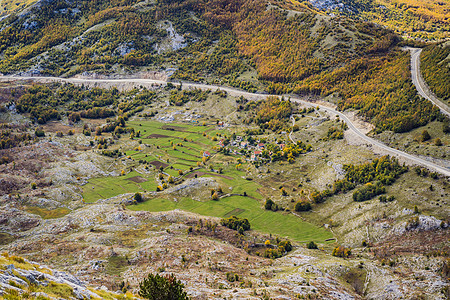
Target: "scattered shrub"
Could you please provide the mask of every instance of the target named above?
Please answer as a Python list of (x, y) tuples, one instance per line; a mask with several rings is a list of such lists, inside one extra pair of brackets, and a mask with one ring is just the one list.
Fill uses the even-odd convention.
[(310, 249), (318, 249), (318, 248), (317, 244), (313, 241), (309, 241), (311, 242), (307, 243), (307, 248)]
[(351, 250), (348, 248), (341, 246), (340, 246), (333, 249), (332, 254), (334, 256), (346, 258), (350, 256), (351, 254)]

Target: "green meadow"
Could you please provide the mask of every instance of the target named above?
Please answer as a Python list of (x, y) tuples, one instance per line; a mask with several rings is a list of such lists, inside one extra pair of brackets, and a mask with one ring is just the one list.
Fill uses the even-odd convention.
[[(196, 167), (198, 162), (202, 161), (201, 151), (212, 151), (212, 146), (217, 144), (209, 138), (202, 136), (204, 131), (210, 132), (216, 127), (185, 124), (166, 124), (151, 120), (147, 121), (133, 121), (128, 123), (128, 126), (132, 127), (137, 131), (141, 132), (140, 140), (145, 144), (159, 147), (159, 149), (154, 149), (150, 152), (147, 148), (142, 151), (132, 149), (125, 151), (125, 155), (129, 156), (136, 161), (142, 160), (148, 163), (154, 161), (158, 161), (168, 164), (173, 168), (167, 167), (163, 171), (173, 176), (178, 176), (178, 170), (187, 171), (192, 167)], [(93, 202), (100, 199), (105, 199), (126, 193), (130, 193), (150, 191), (155, 191), (157, 186), (156, 182), (154, 178), (149, 178), (134, 171), (123, 176), (115, 177), (102, 177), (89, 179), (88, 183), (82, 187), (84, 200), (87, 202)], [(145, 178), (147, 181), (140, 183), (129, 179), (138, 176)], [(175, 145), (176, 150), (173, 149), (171, 142)], [(177, 146), (178, 143), (182, 143), (182, 146)]]
[(130, 206), (128, 208), (135, 211), (143, 210), (155, 212), (162, 211), (168, 211), (178, 209), (192, 212), (207, 216), (221, 217), (227, 217), (234, 215), (248, 219), (253, 229), (259, 231), (289, 238), (298, 241), (308, 241), (313, 240), (319, 242), (323, 242), (327, 239), (333, 237), (331, 233), (324, 229), (303, 221), (297, 217), (289, 213), (276, 212), (264, 210), (258, 201), (249, 197), (233, 196), (214, 201), (212, 200), (205, 202), (196, 201), (188, 198), (184, 198), (176, 202), (161, 198), (151, 199), (139, 204)]
[[(246, 177), (246, 162), (237, 170), (234, 162), (223, 165), (223, 158), (230, 162), (230, 157), (226, 158), (221, 154), (211, 160), (210, 164), (223, 167), (223, 174), (214, 177), (225, 190), (232, 186), (232, 192), (238, 194), (246, 193), (249, 197), (233, 196), (214, 201), (199, 202), (188, 198), (183, 198), (176, 202), (163, 198), (150, 199), (137, 205), (128, 206), (133, 210), (144, 210), (156, 212), (179, 209), (207, 216), (226, 217), (233, 215), (249, 219), (253, 229), (298, 241), (308, 241), (312, 240), (320, 242), (332, 237), (332, 234), (324, 229), (303, 221), (291, 213), (266, 211), (261, 206), (261, 195), (258, 191), (260, 185)], [(187, 124), (166, 124), (155, 121), (132, 121), (127, 124), (141, 132), (139, 139), (152, 148), (144, 147), (142, 151), (131, 149), (125, 152), (127, 156), (133, 158), (136, 163), (143, 160), (147, 163), (154, 161), (162, 162), (170, 166), (165, 167), (164, 172), (175, 177), (179, 175), (178, 170), (185, 172), (191, 167), (197, 167), (197, 162), (201, 161), (201, 151), (212, 151), (212, 146), (216, 145), (218, 141), (212, 141), (211, 136), (216, 135), (215, 126), (203, 126)], [(110, 198), (121, 194), (150, 191), (155, 191), (157, 186), (155, 178), (132, 171), (124, 176), (93, 178), (83, 187), (83, 194), (85, 202), (93, 202), (99, 199)], [(203, 168), (197, 171), (210, 173), (210, 170)], [(203, 136), (204, 131), (211, 137)], [(213, 176), (206, 174), (200, 174), (200, 176)], [(183, 146), (176, 146), (179, 142)], [(177, 150), (173, 149), (172, 142)]]
[[(83, 190), (83, 195), (84, 201), (89, 203), (101, 199), (105, 199), (113, 197), (122, 194), (126, 193), (130, 193), (150, 191), (155, 191), (157, 186), (155, 180), (152, 178), (146, 178), (136, 171), (132, 171), (124, 176), (112, 177), (114, 176), (94, 178), (90, 179), (88, 184), (82, 186)], [(139, 183), (129, 179), (137, 176), (141, 177), (147, 180), (146, 182)]]

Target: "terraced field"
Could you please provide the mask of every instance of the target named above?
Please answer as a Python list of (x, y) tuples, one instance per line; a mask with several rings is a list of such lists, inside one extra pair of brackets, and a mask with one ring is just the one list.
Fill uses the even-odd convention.
[[(89, 180), (89, 183), (83, 186), (83, 193), (84, 201), (90, 203), (100, 199), (107, 199), (121, 194), (130, 193), (150, 191), (156, 190), (156, 184), (154, 178), (150, 178), (135, 171), (133, 171), (124, 176), (116, 177), (111, 176), (107, 177), (93, 178)], [(132, 180), (136, 178), (141, 178), (144, 180)]]
[[(215, 126), (205, 126), (185, 124), (168, 125), (160, 122), (147, 120), (129, 122), (129, 126), (141, 132), (140, 140), (144, 146), (141, 150), (132, 149), (124, 151), (125, 156), (118, 160), (133, 160), (137, 166), (139, 161), (143, 161), (152, 167), (148, 172), (144, 173), (133, 170), (125, 175), (117, 177), (111, 176), (107, 177), (93, 178), (89, 180), (88, 184), (83, 186), (83, 196), (85, 202), (93, 202), (99, 199), (104, 199), (113, 197), (121, 194), (150, 191), (155, 191), (157, 186), (156, 179), (157, 173), (151, 171), (153, 170), (158, 171), (162, 165), (164, 173), (174, 176), (179, 176), (178, 170), (185, 172), (192, 168), (197, 167), (197, 163), (202, 161), (201, 151), (208, 151), (212, 152), (212, 146), (218, 142), (212, 141), (210, 137), (203, 136), (203, 132), (207, 132), (208, 135), (215, 135)], [(132, 180), (136, 177), (144, 178), (140, 183)], [(177, 146), (180, 142), (183, 146)], [(172, 143), (177, 148), (173, 148)]]
[(323, 243), (327, 239), (332, 238), (332, 234), (324, 229), (303, 221), (299, 218), (290, 213), (276, 212), (268, 211), (263, 209), (258, 201), (250, 197), (234, 196), (214, 201), (201, 202), (186, 198), (176, 202), (161, 198), (152, 199), (140, 204), (128, 207), (133, 210), (162, 211), (167, 211), (175, 209), (179, 209), (204, 215), (224, 218), (233, 215), (248, 219), (253, 229), (263, 232), (290, 238), (297, 241), (308, 241), (312, 240)]
[[(152, 165), (146, 172), (138, 172), (135, 168), (124, 176), (92, 178), (89, 183), (83, 186), (83, 195), (85, 202), (94, 202), (99, 199), (104, 199), (127, 193), (155, 191), (158, 184), (158, 177), (161, 165), (164, 173), (177, 177), (180, 169), (184, 173), (192, 168), (198, 168), (197, 163), (202, 161), (201, 151), (208, 151), (213, 153), (213, 146), (219, 142), (211, 140), (216, 133), (227, 134), (225, 130), (217, 130), (214, 125), (204, 126), (185, 124), (179, 124), (169, 125), (155, 121), (133, 121), (128, 124), (141, 133), (140, 137), (142, 150), (125, 150), (125, 156), (118, 160), (136, 161), (136, 167), (144, 161), (146, 166)], [(223, 168), (223, 174), (212, 173), (209, 167), (203, 166), (186, 175), (185, 180), (194, 177), (210, 177), (222, 187), (226, 193), (232, 193), (232, 196), (222, 198), (218, 201), (213, 201), (207, 197), (195, 200), (191, 197), (180, 196), (174, 201), (163, 195), (149, 199), (142, 203), (128, 207), (133, 210), (164, 211), (179, 209), (207, 216), (220, 217), (227, 217), (234, 215), (249, 219), (253, 229), (263, 232), (290, 238), (297, 241), (305, 241), (314, 240), (320, 243), (332, 237), (331, 233), (310, 223), (306, 222), (289, 212), (276, 212), (264, 210), (263, 206), (264, 200), (262, 195), (258, 191), (262, 186), (246, 176), (247, 163), (243, 162), (240, 167), (236, 168), (237, 162), (235, 157), (218, 154), (210, 161), (210, 165), (217, 165)], [(235, 195), (242, 195), (246, 193), (247, 197)]]

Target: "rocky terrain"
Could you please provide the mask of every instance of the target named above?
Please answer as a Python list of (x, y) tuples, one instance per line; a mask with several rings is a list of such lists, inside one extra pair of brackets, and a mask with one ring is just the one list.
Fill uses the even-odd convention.
[[(450, 122), (446, 108), (437, 108), (435, 98), (448, 96), (445, 79), (449, 43), (425, 44), (423, 39), (436, 40), (448, 36), (445, 8), (439, 1), (341, 0), (276, 1), (256, 0), (140, 1), (4, 0), (0, 12), (0, 115), (0, 299), (139, 299), (140, 284), (148, 275), (176, 276), (192, 299), (450, 299), (450, 160)], [(406, 34), (422, 39), (405, 39)]]

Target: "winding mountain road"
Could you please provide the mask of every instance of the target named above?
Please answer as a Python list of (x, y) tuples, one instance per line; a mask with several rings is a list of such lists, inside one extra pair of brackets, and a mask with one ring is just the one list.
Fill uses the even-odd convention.
[[(372, 145), (380, 148), (387, 153), (393, 156), (405, 159), (411, 163), (421, 165), (434, 170), (446, 176), (450, 177), (450, 169), (432, 162), (390, 147), (366, 135), (358, 129), (352, 121), (344, 114), (331, 107), (306, 101), (298, 98), (291, 98), (289, 100), (308, 106), (318, 107), (332, 115), (338, 115), (348, 126), (349, 130), (353, 131), (360, 139)], [(43, 83), (56, 82), (65, 82), (74, 84), (91, 86), (116, 87), (126, 89), (130, 89), (136, 86), (151, 87), (155, 85), (166, 85), (168, 81), (147, 79), (93, 79), (71, 78), (47, 77), (30, 77), (8, 76), (0, 76), (0, 82), (14, 81), (19, 80), (30, 80)], [(225, 91), (229, 94), (235, 96), (243, 96), (251, 100), (260, 100), (272, 95), (252, 93), (228, 87), (224, 87), (220, 86), (186, 82), (182, 82), (182, 89), (191, 88), (209, 89), (214, 90), (219, 89)], [(171, 83), (177, 85), (178, 83)]]
[(432, 91), (429, 88), (426, 83), (423, 79), (421, 75), (420, 68), (420, 55), (423, 49), (417, 48), (405, 48), (411, 51), (411, 71), (412, 81), (416, 88), (419, 94), (426, 99), (430, 101), (435, 105), (440, 108), (441, 112), (446, 115), (450, 117), (450, 107), (436, 97)]

